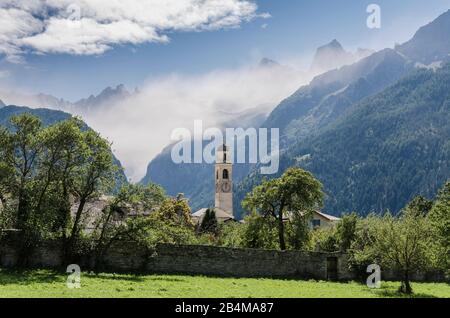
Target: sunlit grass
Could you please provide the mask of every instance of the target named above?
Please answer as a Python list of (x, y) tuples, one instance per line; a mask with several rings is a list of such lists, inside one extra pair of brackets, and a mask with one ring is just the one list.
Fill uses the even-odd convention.
[[(93, 298), (104, 297), (132, 297), (136, 298), (145, 297), (154, 298), (159, 297), (230, 298), (259, 298), (335, 298), (402, 297), (397, 292), (399, 282), (384, 282), (381, 289), (373, 290), (362, 284), (354, 282), (346, 283), (341, 283), (318, 281), (308, 281), (269, 279), (235, 278), (219, 278), (198, 276), (166, 275), (139, 275), (105, 274), (81, 273), (81, 289), (69, 289), (66, 284), (67, 274), (46, 270), (37, 270), (21, 272), (0, 270), (0, 297), (42, 297), (46, 298), (73, 297)], [(450, 285), (443, 283), (413, 283), (414, 297), (450, 297)]]

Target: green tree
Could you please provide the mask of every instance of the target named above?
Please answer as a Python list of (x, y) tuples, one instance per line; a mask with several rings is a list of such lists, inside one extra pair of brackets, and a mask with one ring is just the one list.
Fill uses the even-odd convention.
[(79, 150), (82, 146), (82, 131), (83, 123), (77, 118), (71, 118), (48, 127), (43, 130), (41, 134), (45, 148), (38, 169), (38, 179), (41, 185), (37, 201), (37, 210), (44, 209), (51, 212), (53, 216), (47, 216), (47, 220), (53, 220), (52, 230), (59, 233), (65, 240), (71, 220), (70, 209), (71, 208), (69, 187), (72, 183), (73, 170), (78, 166), (83, 164), (82, 156)]
[[(157, 210), (165, 200), (165, 194), (163, 189), (159, 185), (151, 184), (145, 186), (129, 184), (122, 187), (117, 195), (112, 199), (110, 204), (102, 211), (103, 215), (97, 222), (96, 228), (93, 234), (96, 269), (100, 266), (103, 256), (112, 245), (119, 240), (126, 239), (133, 241), (141, 241), (151, 223), (147, 214)], [(130, 210), (136, 214), (132, 217), (127, 217)]]
[(276, 221), (275, 219), (262, 216), (258, 214), (254, 211), (249, 215), (245, 217), (243, 226), (242, 235), (242, 239), (241, 239), (243, 247), (252, 248), (274, 249), (278, 247), (277, 240), (278, 236), (277, 232)]
[(450, 256), (450, 181), (447, 182), (439, 193), (435, 202), (428, 216), (431, 224), (433, 239), (436, 243), (435, 250), (435, 260), (438, 267), (443, 269), (449, 271), (450, 265), (449, 254)]
[(68, 239), (66, 247), (67, 258), (73, 257), (75, 246), (83, 228), (81, 223), (82, 219), (86, 212), (85, 207), (88, 202), (107, 192), (113, 188), (114, 177), (117, 168), (114, 164), (109, 142), (102, 138), (98, 133), (91, 131), (82, 132), (80, 147), (78, 148), (80, 159), (80, 163), (74, 166), (69, 177), (70, 179), (69, 190), (75, 198), (78, 205)]
[(304, 249), (307, 245), (310, 239), (310, 235), (309, 220), (308, 216), (304, 215), (297, 214), (293, 214), (290, 221), (285, 225), (286, 227), (287, 244), (290, 248), (298, 250)]
[(39, 135), (41, 128), (41, 123), (39, 119), (29, 114), (24, 114), (11, 117), (12, 133), (3, 128), (0, 133), (0, 155), (1, 169), (4, 176), (1, 180), (3, 192), (8, 191), (15, 200), (17, 208), (17, 216), (15, 226), (19, 229), (25, 229), (32, 216), (31, 206), (34, 192), (34, 184), (38, 161), (43, 149), (43, 145)]
[(389, 214), (386, 214), (372, 231), (374, 231), (373, 235), (366, 237), (372, 240), (365, 245), (365, 249), (362, 253), (367, 253), (372, 260), (378, 263), (383, 267), (395, 270), (402, 274), (400, 292), (408, 294), (412, 294), (412, 288), (410, 282), (411, 274), (416, 271), (429, 269), (431, 265), (430, 242), (429, 234), (430, 230), (426, 217), (407, 207), (402, 212), (400, 216), (396, 218)]
[(209, 233), (215, 235), (219, 234), (218, 233), (218, 224), (215, 211), (214, 209), (207, 209), (200, 225), (199, 230), (200, 233)]
[(336, 230), (337, 240), (341, 251), (346, 252), (350, 248), (352, 243), (356, 237), (356, 230), (357, 224), (359, 219), (357, 213), (352, 213), (343, 216), (341, 220), (337, 223)]
[(314, 178), (312, 174), (299, 168), (289, 168), (279, 179), (264, 180), (261, 185), (254, 188), (246, 197), (243, 202), (243, 207), (249, 211), (255, 210), (264, 216), (274, 218), (277, 222), (279, 246), (281, 250), (286, 250), (285, 233), (285, 222), (290, 216), (295, 215), (301, 217), (322, 204), (323, 200), (322, 184)]
[(426, 215), (429, 213), (433, 206), (433, 202), (429, 200), (428, 200), (422, 196), (417, 196), (408, 204), (408, 208), (413, 211), (419, 214)]
[(320, 228), (315, 230), (311, 232), (309, 243), (309, 249), (318, 252), (337, 252), (339, 249), (339, 242), (337, 232), (335, 227), (330, 227), (326, 228)]
[(235, 248), (240, 247), (245, 247), (242, 241), (244, 236), (243, 232), (246, 226), (244, 224), (237, 222), (228, 222), (219, 224), (219, 230), (220, 234), (218, 238), (218, 245), (222, 246)]
[(164, 222), (184, 227), (194, 228), (194, 224), (192, 219), (191, 212), (189, 205), (186, 199), (184, 199), (182, 195), (179, 195), (175, 198), (166, 198), (159, 208), (155, 213), (155, 217), (159, 219)]
[[(0, 126), (0, 198), (3, 208), (1, 223), (22, 230), (22, 236), (20, 258), (19, 262), (24, 265), (34, 246), (43, 238), (57, 235), (62, 237), (67, 251), (71, 251), (83, 229), (82, 218), (86, 212), (85, 205), (89, 201), (108, 191), (115, 181), (114, 172), (118, 169), (113, 163), (113, 159), (109, 143), (92, 130), (86, 130), (80, 119), (72, 118), (44, 128), (37, 117), (25, 113), (10, 118), (10, 130)], [(79, 204), (73, 221), (70, 213), (72, 197)]]

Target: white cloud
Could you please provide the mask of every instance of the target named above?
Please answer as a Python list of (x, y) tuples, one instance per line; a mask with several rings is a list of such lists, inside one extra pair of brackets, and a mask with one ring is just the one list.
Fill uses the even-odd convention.
[(257, 4), (249, 0), (79, 0), (3, 0), (0, 4), (0, 54), (6, 55), (9, 61), (16, 62), (21, 60), (21, 54), (26, 50), (41, 53), (64, 53), (84, 55), (101, 54), (115, 45), (124, 44), (136, 44), (150, 42), (165, 42), (169, 40), (167, 33), (175, 31), (199, 31), (238, 27), (242, 23), (258, 17), (267, 18), (269, 14), (257, 14)]

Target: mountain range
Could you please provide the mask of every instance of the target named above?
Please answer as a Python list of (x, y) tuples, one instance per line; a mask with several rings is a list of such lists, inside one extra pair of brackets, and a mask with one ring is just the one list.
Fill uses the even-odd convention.
[[(381, 212), (387, 209), (396, 212), (415, 195), (423, 194), (429, 197), (433, 196), (445, 180), (450, 177), (448, 144), (450, 123), (448, 102), (449, 82), (447, 63), (450, 55), (450, 14), (450, 10), (429, 24), (419, 29), (411, 40), (392, 49), (388, 48), (371, 54), (355, 63), (336, 68), (315, 77), (308, 85), (301, 87), (293, 94), (280, 103), (259, 126), (270, 128), (279, 128), (281, 137), (281, 168), (278, 175), (289, 166), (296, 165), (312, 171), (325, 186), (326, 196), (324, 211), (336, 215), (351, 211), (366, 214), (372, 211)], [(183, 192), (189, 197), (193, 209), (213, 205), (213, 165), (173, 165), (170, 161), (169, 148), (149, 164), (147, 176), (143, 180), (143, 184), (151, 181), (160, 183), (172, 193)], [(234, 194), (235, 210), (239, 218), (244, 212), (240, 206), (240, 201), (262, 178), (255, 166), (243, 165), (236, 167)], [(332, 52), (342, 56), (347, 56), (339, 42), (333, 41), (328, 45), (318, 49), (312, 68)], [(274, 65), (270, 60), (265, 64)]]
[[(311, 63), (310, 72), (319, 74), (274, 108), (270, 105), (264, 105), (238, 113), (220, 113), (221, 129), (228, 127), (278, 128), (280, 132), (280, 169), (277, 177), (289, 166), (298, 166), (310, 171), (323, 183), (326, 194), (324, 211), (335, 216), (353, 210), (364, 216), (371, 211), (380, 212), (388, 209), (396, 213), (415, 195), (422, 194), (431, 198), (450, 175), (450, 120), (449, 116), (450, 68), (450, 10), (419, 30), (408, 42), (375, 52), (362, 48), (354, 53), (348, 51), (336, 40), (318, 48)], [(189, 198), (192, 210), (214, 205), (213, 164), (173, 164), (170, 154), (173, 145), (169, 145), (149, 163), (146, 176), (140, 182), (144, 184), (154, 182), (162, 185), (171, 196), (182, 192)], [(140, 93), (136, 90), (130, 93), (123, 85), (105, 88), (100, 94), (72, 102), (45, 94), (29, 95), (0, 91), (0, 124), (15, 113), (26, 111), (36, 114), (47, 124), (67, 118), (70, 114), (47, 109), (34, 109), (4, 105), (14, 104), (63, 110), (75, 114), (85, 114), (106, 109), (111, 104), (126, 100)], [(233, 167), (235, 212), (238, 218), (245, 214), (239, 203), (253, 187), (261, 182), (258, 165), (238, 164)], [(299, 72), (265, 57), (256, 67), (281, 69)]]
[(111, 87), (107, 87), (97, 95), (92, 95), (87, 98), (81, 99), (75, 102), (71, 102), (48, 94), (27, 94), (11, 91), (0, 91), (0, 98), (9, 105), (25, 105), (34, 108), (47, 108), (64, 111), (72, 113), (80, 113), (85, 114), (91, 111), (100, 110), (112, 103), (116, 103), (126, 99), (137, 93), (137, 89), (133, 92), (129, 92), (123, 84), (119, 84), (115, 88)]

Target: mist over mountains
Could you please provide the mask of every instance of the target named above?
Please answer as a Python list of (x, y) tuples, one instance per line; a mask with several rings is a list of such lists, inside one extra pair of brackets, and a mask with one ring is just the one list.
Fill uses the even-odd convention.
[[(356, 62), (317, 76), (307, 85), (301, 87), (293, 94), (281, 102), (260, 126), (280, 129), (282, 138), (281, 174), (286, 167), (294, 165), (302, 167), (315, 173), (324, 184), (327, 195), (325, 211), (335, 215), (354, 210), (364, 215), (372, 211), (380, 212), (386, 209), (396, 212), (415, 195), (420, 193), (432, 197), (449, 175), (448, 163), (449, 154), (445, 142), (450, 139), (448, 134), (450, 122), (440, 120), (447, 117), (449, 112), (447, 68), (436, 69), (436, 65), (445, 65), (450, 52), (450, 38), (439, 35), (450, 32), (450, 10), (428, 25), (421, 28), (411, 40), (395, 49), (384, 49)], [(212, 166), (192, 167), (183, 164), (176, 168), (170, 165), (167, 149), (150, 164), (144, 182), (154, 181), (167, 185), (171, 192), (185, 192), (190, 198), (193, 209), (212, 205), (213, 191)], [(235, 178), (235, 209), (240, 216), (243, 212), (240, 203), (246, 193), (261, 181), (257, 166), (246, 165), (237, 167), (238, 172)], [(344, 57), (348, 56), (336, 40), (318, 51), (313, 66), (320, 65), (320, 55), (325, 56), (331, 52)], [(435, 155), (426, 159), (426, 163), (415, 164), (416, 160), (425, 160), (424, 155), (410, 153), (417, 143), (426, 154), (432, 151)], [(438, 127), (439, 134), (425, 128), (417, 132), (419, 121), (425, 127)], [(417, 102), (407, 110), (401, 102), (413, 99)], [(426, 147), (431, 137), (429, 133), (439, 137)], [(432, 70), (423, 70), (425, 63), (432, 64)], [(436, 105), (433, 109), (425, 106), (432, 101)], [(421, 116), (421, 120), (411, 115), (409, 111)], [(437, 35), (429, 34), (433, 30), (439, 30)], [(438, 87), (434, 86), (439, 80), (444, 82)], [(400, 100), (394, 97), (403, 95), (405, 99)], [(371, 128), (369, 124), (380, 125)], [(391, 134), (383, 134), (387, 129)], [(411, 139), (404, 136), (416, 136)], [(366, 139), (366, 135), (373, 137)]]
[(238, 119), (242, 123), (247, 121), (252, 125), (259, 125), (276, 105), (300, 85), (307, 83), (310, 79), (310, 75), (293, 67), (282, 65), (276, 62), (268, 63), (268, 58), (266, 62), (262, 61), (232, 69), (216, 70), (197, 75), (172, 74), (150, 79), (138, 89), (131, 92), (122, 85), (112, 88), (107, 88), (97, 95), (88, 97), (73, 103), (46, 95), (35, 95), (0, 92), (0, 97), (8, 103), (33, 107), (44, 107), (61, 110), (80, 116), (92, 127), (113, 142), (113, 149), (123, 163), (127, 176), (134, 182), (138, 182), (146, 174), (146, 167), (151, 159), (156, 157), (165, 147), (173, 142), (170, 138), (172, 131), (177, 128), (193, 129), (194, 120), (201, 119), (206, 127), (221, 127)]
[[(349, 53), (336, 39), (317, 49), (308, 72), (264, 57), (259, 63), (231, 70), (218, 70), (200, 75), (171, 75), (149, 80), (138, 90), (130, 91), (123, 85), (107, 88), (98, 94), (73, 102), (43, 94), (29, 95), (14, 92), (0, 91), (0, 108), (12, 104), (63, 110), (83, 117), (87, 124), (112, 141), (116, 156), (123, 162), (127, 175), (134, 182), (161, 184), (169, 194), (185, 193), (194, 209), (213, 205), (213, 164), (174, 164), (170, 157), (172, 130), (180, 127), (192, 129), (194, 120), (202, 119), (205, 127), (254, 127), (279, 128), (281, 137), (281, 170), (293, 165), (312, 171), (325, 186), (327, 197), (324, 211), (335, 215), (354, 210), (362, 214), (389, 209), (395, 212), (416, 194), (433, 196), (444, 180), (450, 176), (448, 166), (449, 114), (448, 87), (449, 80), (447, 63), (450, 59), (450, 10), (429, 24), (419, 29), (411, 39), (403, 44), (375, 52), (365, 49)], [(242, 215), (241, 200), (252, 187), (261, 181), (257, 165), (241, 164), (234, 167), (235, 211)]]
[(26, 105), (35, 108), (47, 108), (77, 113), (85, 113), (97, 110), (101, 107), (106, 107), (111, 104), (119, 101), (124, 100), (132, 95), (125, 87), (123, 84), (119, 84), (116, 88), (108, 87), (97, 95), (92, 95), (87, 98), (80, 99), (80, 101), (72, 102), (47, 94), (40, 93), (38, 94), (26, 94), (14, 91), (0, 90), (0, 95), (8, 104), (15, 105)]

